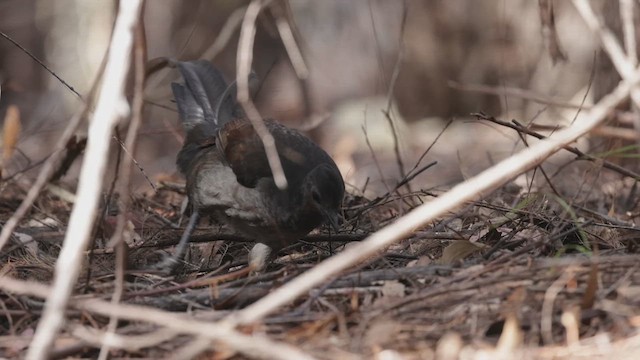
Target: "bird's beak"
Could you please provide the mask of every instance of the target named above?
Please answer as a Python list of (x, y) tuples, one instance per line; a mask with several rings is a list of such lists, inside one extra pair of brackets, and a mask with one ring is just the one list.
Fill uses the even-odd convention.
[(338, 233), (340, 229), (340, 216), (338, 212), (328, 211), (324, 209), (322, 211), (326, 222), (329, 224), (334, 232)]

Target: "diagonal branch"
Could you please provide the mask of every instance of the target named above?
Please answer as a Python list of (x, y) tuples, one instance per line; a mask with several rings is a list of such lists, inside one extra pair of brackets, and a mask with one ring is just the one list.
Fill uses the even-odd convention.
[[(574, 5), (591, 31), (598, 37), (604, 50), (608, 55), (617, 71), (623, 80), (631, 82), (635, 72), (635, 66), (625, 53), (623, 49), (611, 30), (602, 25), (593, 10), (588, 0), (572, 0)], [(636, 106), (640, 107), (640, 89), (636, 88), (631, 89), (630, 97)]]

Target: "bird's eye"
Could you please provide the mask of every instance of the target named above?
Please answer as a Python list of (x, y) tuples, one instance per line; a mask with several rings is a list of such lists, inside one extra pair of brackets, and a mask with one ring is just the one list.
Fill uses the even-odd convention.
[(317, 191), (313, 191), (312, 194), (312, 198), (316, 203), (320, 203), (321, 198), (319, 193)]

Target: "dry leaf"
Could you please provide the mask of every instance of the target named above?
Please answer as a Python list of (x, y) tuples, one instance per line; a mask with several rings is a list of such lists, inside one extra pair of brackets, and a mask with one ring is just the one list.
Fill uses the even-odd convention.
[(442, 265), (448, 265), (464, 259), (468, 256), (482, 249), (481, 244), (475, 244), (469, 241), (465, 240), (454, 240), (444, 249), (441, 258), (437, 262)]
[(402, 325), (388, 318), (384, 319), (375, 320), (369, 327), (365, 334), (364, 339), (365, 343), (371, 348), (376, 346), (383, 348), (387, 345), (394, 342), (393, 341), (400, 333), (403, 327)]
[(33, 256), (37, 258), (38, 256), (38, 245), (36, 241), (34, 241), (33, 237), (29, 235), (24, 233), (14, 232), (14, 234), (13, 234), (18, 241), (25, 246), (26, 250)]
[(406, 286), (399, 281), (395, 280), (389, 280), (384, 283), (381, 289), (382, 297), (391, 297), (400, 298), (405, 296), (405, 290)]

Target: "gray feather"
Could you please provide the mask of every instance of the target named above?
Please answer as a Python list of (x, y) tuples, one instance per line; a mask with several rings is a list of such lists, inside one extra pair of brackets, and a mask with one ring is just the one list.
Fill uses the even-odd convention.
[(228, 85), (220, 71), (207, 61), (203, 60), (185, 62), (177, 62), (177, 66), (184, 79), (184, 85), (172, 86), (182, 120), (186, 131), (193, 129), (197, 123), (206, 123), (214, 129), (218, 129), (227, 122), (231, 121), (237, 112), (235, 84)]
[(194, 128), (198, 124), (205, 122), (205, 116), (202, 108), (196, 101), (192, 93), (181, 84), (176, 83), (172, 83), (171, 86), (176, 102), (180, 118), (182, 121), (183, 126), (186, 132), (188, 132)]

